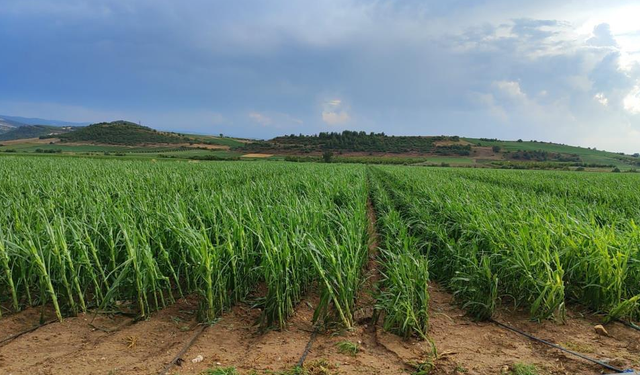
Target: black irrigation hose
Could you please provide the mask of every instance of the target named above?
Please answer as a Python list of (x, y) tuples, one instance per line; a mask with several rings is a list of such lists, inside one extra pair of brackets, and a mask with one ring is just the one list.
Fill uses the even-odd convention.
[(202, 324), (196, 332), (175, 357), (165, 367), (158, 375), (167, 375), (172, 367), (174, 366), (187, 351), (204, 331), (204, 330), (210, 326), (207, 324)]
[(584, 355), (568, 349), (562, 347), (558, 345), (538, 338), (527, 333), (499, 322), (492, 319), (488, 319), (492, 322), (501, 327), (519, 334), (537, 342), (550, 346), (554, 348), (573, 355), (588, 361), (599, 365), (604, 367), (617, 373), (635, 373), (629, 370), (624, 370), (620, 368), (613, 366), (601, 361), (588, 357)]
[(617, 319), (616, 319), (617, 321), (630, 328), (640, 331), (640, 326), (637, 325), (632, 322), (628, 322), (623, 320)]
[(308, 355), (313, 343), (315, 340), (319, 330), (318, 327), (315, 327), (307, 344), (303, 353), (296, 366), (301, 368), (304, 364), (305, 359)]
[(42, 327), (52, 323), (58, 322), (58, 320), (54, 319), (28, 329), (18, 333), (10, 336), (4, 339), (0, 340), (0, 346), (4, 345), (4, 344), (13, 340), (21, 336), (34, 331)]

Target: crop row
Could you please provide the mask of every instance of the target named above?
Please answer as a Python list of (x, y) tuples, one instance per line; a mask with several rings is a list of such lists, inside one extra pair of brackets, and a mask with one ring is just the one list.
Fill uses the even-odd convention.
[[(620, 212), (603, 208), (599, 202), (589, 202), (579, 198), (569, 199), (563, 195), (542, 193), (532, 189), (522, 189), (509, 183), (512, 173), (503, 171), (471, 171), (478, 175), (470, 176), (457, 170), (377, 167), (374, 173), (392, 197), (396, 207), (424, 245), (423, 254), (429, 258), (430, 274), (449, 288), (468, 311), (479, 318), (490, 317), (499, 303), (511, 303), (528, 308), (533, 318), (542, 319), (554, 317), (559, 320), (564, 319), (566, 301), (574, 301), (606, 314), (611, 318), (626, 317), (637, 318), (640, 313), (638, 302), (640, 291), (640, 231), (632, 219), (623, 220)], [(506, 183), (496, 183), (501, 177)]]
[(213, 320), (236, 302), (244, 300), (256, 290), (265, 290), (264, 295), (252, 295), (262, 309), (262, 324), (283, 327), (294, 308), (313, 284), (321, 294), (315, 317), (320, 320), (331, 317), (349, 328), (353, 323), (353, 304), (361, 282), (361, 268), (367, 257), (366, 234), (366, 186), (363, 167), (354, 166), (295, 165), (236, 163), (230, 164), (160, 163), (75, 159), (65, 161), (29, 158), (3, 158), (0, 167), (0, 282), (0, 308), (17, 311), (27, 306), (51, 304), (59, 318), (92, 308), (120, 307), (130, 302), (142, 317), (169, 304), (179, 297), (194, 293), (201, 297), (200, 315), (203, 320)]

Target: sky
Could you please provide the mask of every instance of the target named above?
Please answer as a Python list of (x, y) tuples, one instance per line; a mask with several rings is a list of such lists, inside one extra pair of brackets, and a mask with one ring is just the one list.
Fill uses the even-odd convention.
[(325, 0), (303, 1), (280, 0), (230, 1), (206, 0), (0, 0), (0, 114), (81, 122), (96, 122), (123, 119), (164, 130), (262, 138), (294, 133), (312, 134), (324, 131), (361, 130), (400, 135), (453, 135), (507, 139), (542, 140), (630, 153), (640, 152), (640, 3), (636, 1), (410, 0), (399, 1)]

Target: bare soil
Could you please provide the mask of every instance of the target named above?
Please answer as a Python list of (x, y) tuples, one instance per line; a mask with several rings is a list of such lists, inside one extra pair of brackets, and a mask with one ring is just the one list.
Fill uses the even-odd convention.
[(248, 153), (250, 154), (246, 154), (242, 155), (242, 157), (247, 158), (267, 158), (273, 156), (273, 154), (269, 154), (253, 153)]
[(4, 141), (0, 142), (6, 146), (11, 145), (28, 143), (31, 144), (50, 144), (48, 143), (53, 142), (55, 143), (60, 141), (60, 139), (56, 138), (48, 138), (44, 139), (36, 138), (28, 138), (24, 139), (12, 140)]
[(498, 152), (498, 153), (494, 152), (492, 148), (493, 147), (473, 147), (472, 149), (473, 151), (472, 156), (474, 159), (493, 160), (502, 160), (504, 159), (502, 154)]
[[(453, 302), (452, 297), (435, 284), (431, 284), (431, 337), (438, 349), (438, 357), (433, 357), (430, 343), (412, 340), (406, 341), (373, 325), (367, 313), (352, 331), (319, 333), (304, 364), (309, 368), (324, 368), (334, 374), (408, 374), (419, 364), (433, 364), (432, 374), (497, 374), (516, 363), (535, 364), (543, 374), (600, 374), (603, 369), (599, 366), (564, 354), (487, 322), (473, 322)], [(195, 315), (197, 304), (196, 298), (186, 298), (167, 308), (154, 314), (150, 319), (132, 324), (129, 317), (100, 315), (89, 325), (94, 315), (84, 314), (66, 319), (63, 323), (52, 323), (0, 345), (0, 374), (158, 374), (190, 340), (198, 326)], [(289, 370), (297, 364), (312, 334), (312, 315), (318, 297), (312, 295), (299, 305), (286, 331), (260, 332), (254, 324), (260, 315), (259, 310), (240, 303), (204, 331), (182, 357), (184, 363), (169, 370), (170, 374), (199, 374), (207, 369), (234, 366), (242, 374)], [(501, 309), (495, 319), (560, 345), (623, 368), (638, 368), (640, 357), (640, 333), (619, 323), (605, 325), (610, 337), (597, 335), (593, 327), (600, 322), (597, 317), (571, 312), (566, 325), (549, 322), (536, 323), (529, 321), (524, 312)], [(34, 308), (0, 318), (0, 341), (40, 323), (40, 309)], [(359, 345), (359, 352), (354, 356), (340, 353), (337, 344), (346, 340)], [(365, 307), (373, 301), (363, 297), (358, 307)], [(199, 354), (204, 358), (203, 362), (191, 363)], [(53, 319), (52, 311), (46, 311), (45, 320)], [(116, 328), (116, 332), (104, 332), (110, 328)]]

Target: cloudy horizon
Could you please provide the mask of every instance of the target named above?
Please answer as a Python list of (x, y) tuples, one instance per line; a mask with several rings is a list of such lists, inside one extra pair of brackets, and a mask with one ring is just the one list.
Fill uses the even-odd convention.
[(166, 0), (135, 0), (124, 2), (112, 0), (0, 0), (0, 114), (90, 122), (124, 119), (165, 130), (261, 138), (293, 133), (311, 134), (323, 131), (362, 130), (401, 135), (453, 135), (507, 139), (542, 140), (630, 153), (640, 152), (640, 22), (640, 6), (630, 1), (534, 2), (497, 0), (436, 2), (432, 1), (343, 1), (289, 2), (277, 0), (224, 2), (197, 0), (184, 3)]

